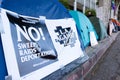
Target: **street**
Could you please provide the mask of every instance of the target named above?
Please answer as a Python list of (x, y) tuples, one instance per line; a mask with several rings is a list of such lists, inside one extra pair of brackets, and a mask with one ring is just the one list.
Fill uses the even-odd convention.
[(96, 67), (93, 67), (92, 71), (86, 76), (84, 80), (120, 80), (120, 35), (119, 33), (115, 41), (106, 52), (100, 60), (95, 66)]

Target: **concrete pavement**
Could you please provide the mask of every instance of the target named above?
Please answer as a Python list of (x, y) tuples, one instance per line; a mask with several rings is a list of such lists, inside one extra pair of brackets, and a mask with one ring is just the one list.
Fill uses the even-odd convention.
[[(109, 36), (103, 40), (99, 41), (99, 44), (94, 47), (89, 47), (86, 49), (86, 53), (89, 57), (89, 59), (83, 63), (81, 63), (81, 59), (78, 59), (74, 61), (68, 65), (61, 69), (55, 72), (48, 76), (41, 80), (93, 80), (93, 78), (91, 77), (97, 73), (94, 74), (94, 71), (92, 74), (91, 70), (96, 68), (94, 67), (98, 62), (101, 58), (102, 56), (103, 58), (103, 54), (104, 56), (106, 51), (116, 39), (117, 36), (120, 32), (116, 32), (118, 33), (114, 33), (110, 36)], [(94, 80), (101, 80), (103, 79), (96, 78)], [(108, 80), (110, 79), (106, 79), (104, 80)], [(105, 69), (108, 67), (103, 68)]]
[(120, 80), (120, 32), (117, 37), (116, 38), (116, 39), (104, 54), (100, 60), (93, 68), (90, 72), (85, 78), (85, 80)]

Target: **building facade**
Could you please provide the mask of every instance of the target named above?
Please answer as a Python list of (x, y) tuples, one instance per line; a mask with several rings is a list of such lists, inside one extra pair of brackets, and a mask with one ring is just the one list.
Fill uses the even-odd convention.
[[(119, 8), (120, 2), (119, 0), (74, 0), (68, 0), (70, 5), (71, 5), (75, 6), (74, 2), (75, 4), (75, 1), (77, 2), (77, 10), (79, 10), (83, 12), (84, 14), (85, 12), (85, 10), (88, 9), (94, 9), (95, 10), (97, 15), (96, 16), (101, 19), (104, 23), (107, 28), (108, 24), (110, 18), (115, 18), (116, 20), (119, 16), (119, 20), (120, 18), (119, 14), (120, 14)], [(115, 5), (115, 9), (112, 8), (112, 1), (116, 4), (113, 5)]]

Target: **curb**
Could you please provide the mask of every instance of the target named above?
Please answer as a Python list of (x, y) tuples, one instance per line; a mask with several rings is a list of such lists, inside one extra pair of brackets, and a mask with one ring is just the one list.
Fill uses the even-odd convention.
[(108, 37), (103, 40), (99, 41), (99, 44), (94, 47), (87, 47), (86, 51), (85, 51), (89, 58), (85, 57), (82, 59), (78, 59), (58, 70), (44, 78), (41, 80), (84, 80), (84, 79), (89, 72), (90, 72), (97, 62), (98, 62), (105, 52), (111, 45), (115, 40), (117, 36), (120, 32), (116, 32), (118, 33), (113, 33), (112, 35)]
[(84, 78), (92, 69), (95, 65), (100, 59), (106, 51), (116, 39), (117, 36), (120, 32), (116, 32), (118, 33), (114, 33), (110, 36), (99, 42), (99, 45), (98, 45), (94, 47), (88, 47), (86, 51), (87, 55), (88, 53), (89, 59), (79, 67), (77, 68), (73, 71), (67, 75), (63, 78), (61, 79), (64, 80), (84, 80)]

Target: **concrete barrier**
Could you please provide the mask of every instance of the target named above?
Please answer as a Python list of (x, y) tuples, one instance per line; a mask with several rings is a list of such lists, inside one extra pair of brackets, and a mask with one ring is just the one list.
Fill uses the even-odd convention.
[(86, 52), (89, 57), (89, 59), (83, 63), (79, 63), (82, 61), (79, 59), (78, 59), (66, 66), (50, 75), (44, 78), (43, 80), (84, 80), (84, 78), (91, 70), (94, 66), (100, 59), (104, 54), (105, 52), (111, 45), (115, 40), (117, 36), (120, 32), (116, 32), (118, 33), (112, 33), (112, 35), (108, 37), (103, 40), (99, 41), (99, 44), (94, 47), (87, 47)]

